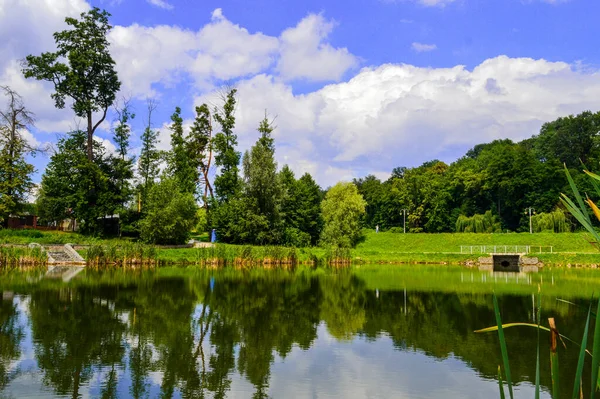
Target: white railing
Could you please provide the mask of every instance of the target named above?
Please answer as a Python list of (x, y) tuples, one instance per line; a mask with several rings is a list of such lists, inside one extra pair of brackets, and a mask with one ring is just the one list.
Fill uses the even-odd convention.
[(461, 248), (461, 254), (482, 254), (505, 253), (525, 254), (548, 253), (554, 253), (553, 246), (524, 245), (463, 245)]

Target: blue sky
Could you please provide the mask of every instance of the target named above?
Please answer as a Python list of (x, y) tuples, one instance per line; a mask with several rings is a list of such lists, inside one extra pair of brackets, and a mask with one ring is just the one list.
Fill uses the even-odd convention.
[[(185, 119), (192, 119), (194, 106), (204, 102), (217, 104), (215, 92), (225, 82), (234, 82), (239, 90), (237, 133), (242, 151), (257, 139), (255, 129), (266, 108), (276, 119), (277, 158), (280, 164), (288, 163), (297, 174), (311, 172), (323, 186), (372, 173), (383, 178), (396, 166), (415, 166), (434, 157), (450, 163), (475, 144), (499, 138), (523, 139), (537, 132), (542, 123), (567, 114), (600, 109), (600, 58), (593, 39), (600, 33), (595, 17), (600, 11), (600, 3), (592, 0), (448, 0), (280, 1), (107, 0), (0, 0), (0, 84), (7, 84), (19, 91), (39, 119), (31, 135), (38, 142), (56, 142), (56, 136), (78, 125), (70, 110), (55, 111), (49, 96), (53, 88), (36, 82), (26, 81), (19, 75), (17, 61), (27, 54), (53, 50), (52, 33), (63, 28), (65, 15), (75, 16), (93, 6), (106, 8), (112, 16), (111, 48), (123, 86), (121, 95), (132, 98), (138, 118), (132, 125), (134, 131), (133, 152), (137, 152), (145, 113), (144, 99), (154, 97), (159, 103), (154, 125), (161, 130), (162, 148), (169, 148), (167, 122), (176, 105), (182, 107)], [(110, 148), (111, 126), (107, 122), (98, 135)], [(39, 177), (48, 157), (38, 157), (35, 161)]]

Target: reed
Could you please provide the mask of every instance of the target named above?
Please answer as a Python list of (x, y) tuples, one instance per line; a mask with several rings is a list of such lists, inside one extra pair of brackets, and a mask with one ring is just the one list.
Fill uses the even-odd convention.
[[(513, 392), (510, 371), (508, 351), (504, 334), (504, 329), (514, 327), (521, 327), (536, 328), (538, 336), (537, 345), (535, 389), (535, 398), (539, 398), (540, 390), (540, 332), (550, 332), (550, 366), (552, 381), (552, 397), (556, 399), (560, 398), (559, 385), (560, 387), (557, 339), (563, 339), (579, 346), (579, 355), (575, 371), (572, 394), (572, 399), (589, 397), (593, 399), (600, 387), (600, 316), (600, 301), (596, 303), (597, 309), (596, 313), (592, 312), (593, 302), (589, 305), (582, 338), (580, 344), (565, 336), (559, 334), (553, 318), (548, 319), (549, 327), (541, 325), (541, 295), (538, 295), (537, 304), (538, 308), (536, 316), (537, 324), (527, 323), (502, 323), (497, 299), (494, 293), (493, 302), (497, 324), (498, 325), (475, 331), (479, 333), (494, 331), (498, 332), (502, 360), (510, 397), (513, 398)], [(591, 356), (591, 371), (589, 396), (584, 395), (584, 388), (581, 384), (586, 360)], [(587, 349), (588, 337), (590, 333), (591, 317), (595, 318), (591, 352)], [(505, 398), (501, 369), (500, 365), (498, 370), (499, 394), (500, 398)]]
[(155, 247), (138, 243), (132, 243), (126, 242), (119, 244), (109, 244), (105, 245), (93, 244), (88, 247), (86, 255), (86, 261), (88, 266), (96, 268), (125, 267), (136, 267), (140, 266), (145, 267), (158, 265), (157, 252)]
[(45, 265), (47, 264), (47, 255), (38, 247), (18, 246), (0, 246), (0, 269), (16, 268), (35, 267)]

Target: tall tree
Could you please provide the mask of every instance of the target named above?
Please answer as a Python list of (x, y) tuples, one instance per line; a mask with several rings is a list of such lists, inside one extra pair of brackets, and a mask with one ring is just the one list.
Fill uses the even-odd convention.
[(238, 91), (234, 88), (230, 88), (223, 96), (224, 103), (222, 109), (218, 112), (214, 112), (214, 117), (221, 127), (221, 131), (215, 135), (214, 141), (215, 161), (216, 165), (220, 167), (220, 173), (215, 178), (214, 183), (217, 199), (221, 202), (227, 202), (238, 195), (241, 187), (238, 174), (241, 154), (236, 150), (237, 140), (237, 136), (233, 131), (235, 124), (235, 115), (236, 100), (235, 96)]
[(171, 133), (171, 150), (168, 156), (168, 170), (171, 176), (177, 181), (182, 192), (194, 194), (196, 191), (198, 179), (194, 160), (190, 156), (189, 144), (183, 128), (183, 120), (180, 107), (176, 107), (175, 111), (171, 117), (172, 123), (170, 127)]
[(323, 223), (320, 206), (322, 199), (321, 189), (309, 173), (305, 173), (297, 182), (298, 194), (298, 227), (302, 232), (307, 233), (310, 237), (310, 241), (313, 246), (317, 244), (323, 227)]
[(135, 159), (128, 156), (129, 150), (129, 144), (131, 133), (130, 121), (135, 118), (135, 114), (131, 113), (131, 108), (128, 101), (124, 101), (122, 107), (115, 109), (118, 117), (117, 124), (114, 130), (113, 139), (117, 148), (117, 156), (112, 158), (114, 173), (110, 178), (114, 181), (115, 189), (115, 202), (122, 208), (125, 206), (126, 202), (130, 200), (132, 193), (131, 185), (130, 181), (133, 177), (133, 167)]
[(161, 152), (157, 148), (158, 136), (158, 132), (152, 129), (152, 114), (158, 106), (154, 100), (149, 99), (147, 102), (148, 117), (146, 127), (141, 137), (142, 145), (140, 156), (138, 162), (139, 183), (140, 199), (140, 205), (145, 204), (148, 192), (158, 176), (159, 172), (159, 167), (161, 160)]
[(31, 179), (34, 169), (33, 165), (26, 162), (25, 157), (26, 153), (32, 153), (36, 150), (30, 146), (21, 132), (34, 123), (32, 114), (25, 106), (20, 96), (14, 91), (8, 87), (0, 87), (0, 88), (8, 98), (6, 109), (0, 109), (0, 218), (6, 228), (9, 215), (19, 211), (34, 185)]
[(209, 173), (212, 155), (212, 132), (211, 115), (208, 107), (205, 103), (195, 109), (196, 115), (194, 122), (191, 128), (188, 143), (189, 158), (193, 166), (196, 170), (197, 178), (197, 182), (200, 186), (203, 182), (204, 188), (202, 191), (204, 206), (207, 207), (208, 203), (208, 194), (212, 199), (214, 196), (212, 186), (209, 180)]
[(274, 127), (265, 114), (265, 118), (260, 123), (258, 130), (261, 136), (251, 150), (245, 153), (243, 162), (244, 178), (244, 192), (253, 212), (267, 221), (267, 230), (257, 234), (258, 243), (276, 243), (280, 241), (281, 220), (280, 211), (282, 192), (277, 177), (277, 164), (274, 158), (274, 141), (271, 135)]
[[(109, 43), (106, 36), (112, 28), (108, 20), (111, 14), (96, 7), (89, 11), (81, 14), (81, 20), (68, 17), (64, 20), (72, 29), (54, 33), (57, 51), (43, 53), (39, 56), (28, 55), (24, 63), (23, 72), (25, 77), (48, 81), (54, 84), (55, 91), (52, 95), (56, 107), (60, 109), (64, 108), (66, 97), (73, 99), (72, 108), (77, 116), (87, 120), (87, 157), (90, 163), (93, 159), (93, 135), (97, 128), (106, 118), (108, 109), (114, 102), (121, 85), (115, 69), (115, 63), (109, 52)], [(100, 112), (100, 118), (94, 122), (93, 117), (94, 112)]]

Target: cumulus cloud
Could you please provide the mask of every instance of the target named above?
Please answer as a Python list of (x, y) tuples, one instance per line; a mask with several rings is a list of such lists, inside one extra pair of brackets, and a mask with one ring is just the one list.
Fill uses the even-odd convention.
[(325, 41), (334, 27), (334, 22), (326, 20), (321, 14), (310, 14), (301, 21), (295, 27), (287, 29), (281, 34), (281, 54), (277, 68), (284, 79), (292, 79), (305, 78), (316, 81), (339, 80), (348, 69), (355, 67), (358, 63), (358, 59), (345, 48), (334, 48)]
[(148, 3), (157, 7), (167, 10), (171, 10), (175, 7), (173, 5), (163, 0), (147, 0)]
[[(259, 75), (239, 83), (239, 106), (237, 112), (237, 130), (242, 148), (248, 148), (258, 137), (256, 129), (265, 109), (277, 117), (277, 129), (274, 135), (277, 145), (277, 157), (280, 164), (289, 163), (297, 173), (312, 172), (324, 186), (339, 180), (374, 172), (382, 176), (398, 165), (412, 166), (436, 158), (451, 161), (459, 154), (475, 144), (502, 138), (520, 140), (537, 133), (542, 123), (563, 115), (596, 108), (600, 93), (599, 72), (580, 71), (565, 63), (501, 56), (484, 61), (470, 71), (461, 65), (451, 68), (424, 68), (408, 65), (385, 65), (363, 69), (349, 81), (330, 85), (309, 94), (294, 95), (291, 86), (271, 76)], [(196, 100), (201, 103), (206, 97)]]
[(414, 51), (419, 52), (429, 52), (437, 49), (437, 45), (433, 44), (425, 44), (417, 42), (413, 42), (411, 46)]
[(187, 30), (179, 27), (166, 25), (147, 27), (136, 24), (127, 27), (119, 26), (114, 28), (109, 37), (112, 44), (111, 51), (117, 64), (118, 71), (124, 85), (124, 91), (139, 96), (156, 96), (156, 83), (167, 87), (175, 85), (184, 79), (191, 77), (200, 85), (212, 79), (226, 80), (259, 72), (271, 64), (278, 46), (278, 39), (259, 33), (251, 33), (246, 29), (234, 24), (223, 17), (219, 10), (214, 12), (211, 22), (198, 31)]
[(310, 14), (293, 27), (283, 31), (280, 37), (269, 36), (260, 32), (252, 33), (227, 19), (220, 8), (213, 11), (210, 23), (195, 31), (165, 25), (150, 27), (134, 24), (130, 26), (116, 26), (110, 34), (111, 49), (126, 91), (138, 96), (155, 96), (157, 84), (170, 87), (190, 78), (201, 88), (209, 87), (213, 81), (224, 81), (268, 71), (273, 64), (281, 77), (288, 80), (305, 79), (316, 81), (338, 81), (346, 71), (356, 66), (359, 60), (345, 48), (336, 48), (327, 43), (327, 38), (334, 27), (334, 23), (325, 19), (322, 15)]

